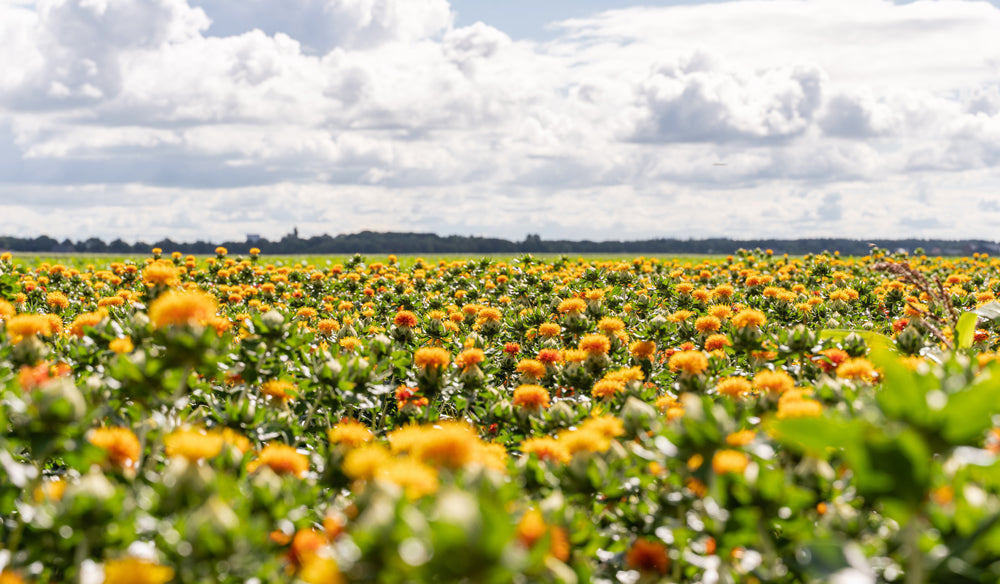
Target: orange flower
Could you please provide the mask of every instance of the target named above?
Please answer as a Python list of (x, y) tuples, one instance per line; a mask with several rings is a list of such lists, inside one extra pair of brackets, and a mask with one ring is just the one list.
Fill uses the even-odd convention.
[(328, 430), (328, 439), (333, 444), (341, 444), (350, 448), (357, 448), (370, 441), (375, 437), (372, 433), (362, 422), (346, 419)]
[(450, 361), (450, 355), (447, 350), (439, 347), (424, 347), (417, 350), (414, 355), (414, 364), (418, 367), (425, 369), (430, 367), (439, 368), (446, 367)]
[(398, 327), (412, 328), (416, 326), (418, 321), (416, 316), (412, 311), (402, 310), (397, 312), (394, 318), (394, 324)]
[(112, 427), (108, 428), (97, 428), (91, 431), (87, 441), (106, 451), (110, 463), (120, 468), (130, 468), (138, 462), (141, 448), (139, 440), (131, 430), (121, 427)]
[(705, 340), (704, 347), (706, 351), (715, 351), (733, 345), (726, 335), (722, 334), (711, 334)]
[(594, 384), (591, 393), (593, 397), (602, 399), (611, 397), (617, 394), (625, 391), (625, 384), (620, 381), (612, 379), (602, 379)]
[(843, 362), (837, 368), (837, 376), (845, 379), (871, 381), (877, 374), (872, 363), (864, 358), (854, 358)]
[(284, 444), (269, 444), (264, 447), (255, 460), (248, 463), (247, 470), (253, 473), (262, 466), (266, 466), (278, 474), (285, 474), (300, 477), (309, 470), (309, 458), (292, 447)]
[(561, 301), (557, 308), (558, 312), (565, 314), (579, 314), (586, 310), (587, 304), (585, 300), (578, 298), (570, 298)]
[(686, 374), (691, 375), (697, 375), (703, 373), (708, 367), (708, 360), (704, 353), (700, 351), (679, 351), (670, 356), (669, 362), (669, 367), (672, 372), (682, 371)]
[(212, 458), (218, 455), (221, 451), (225, 440), (221, 433), (197, 429), (181, 429), (173, 432), (164, 438), (165, 450), (168, 457), (181, 457), (193, 462), (200, 460)]
[(154, 300), (149, 307), (149, 317), (156, 327), (177, 326), (205, 325), (216, 315), (217, 309), (214, 297), (201, 291), (168, 291)]
[(767, 321), (766, 316), (760, 311), (753, 309), (744, 309), (732, 317), (731, 321), (732, 325), (736, 328), (759, 327), (764, 325)]
[(282, 403), (286, 403), (291, 400), (296, 390), (295, 385), (289, 382), (280, 380), (270, 380), (265, 382), (261, 386), (261, 392), (271, 398)]
[(719, 380), (715, 388), (720, 395), (725, 395), (731, 397), (740, 397), (748, 394), (751, 390), (751, 383), (743, 377), (729, 377)]
[(104, 584), (164, 584), (174, 578), (174, 570), (169, 567), (160, 565), (143, 559), (129, 557), (124, 559), (114, 560), (109, 560), (104, 563)]
[(551, 322), (546, 322), (538, 325), (538, 332), (541, 336), (546, 337), (558, 337), (561, 333), (561, 328), (558, 324)]
[(608, 353), (611, 346), (610, 341), (606, 336), (599, 334), (590, 334), (582, 337), (579, 342), (579, 349), (584, 351), (590, 355), (602, 355)]
[(748, 459), (745, 453), (734, 450), (719, 450), (714, 454), (712, 462), (713, 471), (717, 474), (742, 474), (748, 465)]
[(523, 359), (516, 365), (516, 370), (523, 375), (537, 379), (542, 379), (546, 374), (546, 368), (545, 364), (538, 360), (532, 359)]
[(698, 318), (695, 322), (695, 329), (699, 332), (704, 334), (717, 332), (721, 327), (721, 322), (719, 318), (710, 315), (706, 315)]
[(648, 340), (640, 340), (632, 343), (629, 348), (630, 353), (636, 360), (649, 360), (656, 354), (656, 345), (654, 341)]
[(764, 369), (757, 373), (753, 379), (753, 387), (759, 391), (765, 391), (771, 394), (781, 394), (792, 389), (795, 383), (793, 378), (783, 371), (772, 371)]
[(523, 441), (521, 445), (521, 451), (526, 455), (535, 454), (539, 460), (548, 461), (561, 462), (565, 463), (570, 461), (571, 457), (569, 452), (564, 444), (557, 440), (546, 436), (547, 437), (529, 438)]
[(550, 407), (550, 397), (548, 391), (544, 388), (540, 386), (531, 384), (524, 384), (515, 389), (512, 402), (516, 406), (528, 410), (536, 410)]

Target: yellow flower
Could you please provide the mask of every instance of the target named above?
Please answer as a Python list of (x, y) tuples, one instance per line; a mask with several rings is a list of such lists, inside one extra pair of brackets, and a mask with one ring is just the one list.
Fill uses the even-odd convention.
[(15, 343), (29, 336), (36, 335), (48, 335), (52, 334), (52, 323), (48, 316), (43, 314), (20, 314), (10, 318), (6, 322), (6, 328), (7, 332)]
[(721, 322), (719, 318), (710, 315), (706, 315), (698, 318), (695, 322), (695, 329), (699, 332), (704, 334), (717, 332), (721, 327)]
[(438, 490), (439, 484), (436, 470), (420, 461), (410, 457), (404, 457), (391, 460), (378, 470), (376, 478), (390, 482), (402, 487), (404, 492), (409, 499), (416, 499), (434, 493)]
[(179, 429), (166, 436), (164, 440), (166, 454), (170, 457), (181, 457), (193, 462), (205, 459), (213, 458), (221, 452), (224, 443), (224, 439), (221, 433), (199, 429)]
[(82, 313), (74, 319), (70, 326), (70, 332), (77, 337), (83, 337), (85, 334), (84, 327), (97, 327), (100, 323), (107, 315), (106, 311), (101, 310), (97, 312), (90, 312)]
[(356, 480), (371, 480), (389, 461), (393, 460), (393, 456), (384, 446), (377, 444), (360, 446), (348, 452), (344, 459), (342, 470), (347, 477)]
[(854, 380), (872, 381), (877, 374), (873, 364), (865, 358), (853, 358), (845, 361), (837, 367), (837, 377)]
[(205, 325), (216, 315), (217, 309), (214, 297), (201, 291), (168, 291), (154, 300), (149, 307), (149, 317), (157, 328), (169, 326), (200, 325)]
[(779, 401), (777, 415), (777, 419), (812, 418), (822, 416), (822, 406), (817, 400), (801, 399), (788, 399)]
[(289, 382), (280, 380), (270, 380), (265, 382), (261, 386), (261, 392), (267, 396), (280, 402), (285, 403), (291, 400), (296, 391), (295, 385)]
[(636, 360), (650, 360), (655, 355), (657, 347), (654, 341), (648, 340), (640, 340), (632, 343), (629, 348), (630, 353)]
[(729, 377), (719, 380), (715, 388), (720, 395), (725, 395), (731, 397), (740, 397), (748, 394), (751, 390), (751, 383), (743, 377)]
[(682, 371), (689, 375), (697, 375), (703, 373), (708, 367), (708, 359), (702, 351), (680, 351), (671, 355), (668, 363), (671, 371), (674, 372)]
[(254, 472), (262, 466), (268, 466), (278, 474), (285, 474), (300, 477), (309, 470), (309, 458), (292, 447), (284, 444), (268, 444), (262, 450), (256, 459), (248, 463), (247, 471)]
[(606, 336), (599, 334), (590, 334), (582, 337), (579, 342), (579, 349), (584, 351), (589, 355), (602, 355), (609, 352), (611, 345), (610, 341)]
[(571, 457), (566, 447), (562, 442), (550, 437), (539, 437), (537, 438), (529, 438), (523, 441), (520, 447), (521, 451), (526, 455), (535, 454), (539, 460), (567, 463)]
[(748, 466), (748, 456), (742, 452), (734, 450), (719, 450), (713, 455), (712, 465), (713, 471), (717, 474), (742, 474)]
[(170, 287), (180, 285), (179, 270), (166, 260), (161, 262), (155, 262), (146, 267), (143, 274), (143, 282), (149, 286), (159, 286)]
[(350, 448), (357, 448), (371, 441), (374, 436), (370, 430), (363, 423), (352, 420), (344, 420), (328, 430), (328, 438), (331, 443), (336, 444), (341, 444)]
[(704, 347), (706, 351), (714, 351), (723, 349), (732, 345), (731, 342), (725, 334), (711, 334), (705, 340)]
[(792, 389), (795, 383), (793, 378), (788, 374), (783, 371), (778, 371), (762, 370), (753, 377), (753, 387), (759, 391), (765, 391), (771, 394), (781, 394)]
[(732, 317), (731, 321), (732, 325), (736, 328), (759, 327), (764, 325), (767, 321), (766, 316), (760, 311), (753, 309), (744, 309)]
[(733, 447), (740, 447), (748, 445), (756, 438), (756, 433), (752, 430), (741, 430), (728, 434), (725, 440), (727, 445)]
[(580, 298), (570, 298), (561, 301), (557, 308), (558, 312), (565, 314), (578, 314), (585, 311), (587, 307), (586, 301)]
[(174, 578), (174, 570), (169, 567), (160, 565), (147, 560), (129, 557), (117, 560), (107, 560), (104, 565), (104, 584), (164, 584)]
[(121, 337), (113, 339), (109, 344), (109, 349), (118, 354), (129, 353), (134, 350), (134, 345), (130, 337)]
[(538, 332), (540, 336), (547, 337), (558, 337), (561, 333), (561, 328), (558, 324), (551, 322), (546, 322), (538, 325)]
[(591, 391), (591, 395), (594, 397), (603, 399), (608, 398), (625, 391), (625, 384), (621, 381), (605, 378), (595, 383)]
[(57, 291), (48, 293), (46, 297), (46, 301), (47, 305), (56, 310), (63, 310), (69, 306), (69, 299), (62, 293)]
[(598, 329), (605, 334), (614, 334), (625, 329), (625, 324), (621, 319), (613, 317), (602, 317), (598, 324)]
[(550, 403), (550, 397), (548, 392), (545, 388), (538, 385), (528, 384), (524, 384), (515, 389), (512, 402), (514, 406), (527, 410), (535, 410), (548, 408)]
[(141, 452), (140, 442), (134, 433), (127, 428), (119, 427), (111, 427), (109, 428), (97, 428), (91, 431), (88, 437), (89, 442), (106, 451), (110, 463), (120, 468), (130, 468), (138, 462)]
[(14, 306), (8, 302), (4, 300), (0, 299), (0, 322), (8, 320), (16, 314)]
[(425, 369), (429, 367), (442, 368), (447, 366), (450, 361), (450, 355), (447, 350), (439, 347), (424, 347), (417, 350), (414, 355), (414, 364), (418, 367)]

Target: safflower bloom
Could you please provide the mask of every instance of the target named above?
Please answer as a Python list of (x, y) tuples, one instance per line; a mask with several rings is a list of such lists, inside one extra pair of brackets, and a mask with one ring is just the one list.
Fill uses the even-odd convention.
[(752, 384), (755, 389), (772, 394), (781, 394), (792, 389), (795, 383), (794, 379), (784, 371), (773, 371), (764, 369), (760, 371), (754, 376)]
[(352, 448), (357, 448), (371, 441), (375, 437), (372, 433), (363, 423), (352, 420), (344, 420), (328, 430), (328, 438), (331, 444), (340, 444)]
[(546, 322), (538, 325), (538, 332), (541, 336), (550, 338), (559, 336), (561, 333), (561, 326), (555, 323), (551, 322)]
[(456, 364), (464, 370), (462, 371), (467, 371), (485, 360), (485, 354), (483, 350), (478, 348), (473, 347), (462, 351), (456, 358)]
[(625, 384), (621, 381), (610, 379), (602, 379), (595, 383), (591, 391), (591, 395), (594, 397), (603, 399), (608, 398), (625, 391)]
[(516, 368), (517, 372), (529, 377), (536, 379), (542, 379), (546, 374), (546, 368), (545, 364), (538, 360), (532, 359), (523, 359), (517, 363)]
[(777, 415), (778, 419), (813, 418), (822, 416), (822, 407), (819, 402), (811, 399), (805, 399), (801, 398), (795, 399), (779, 400)]
[(874, 366), (871, 362), (864, 358), (860, 357), (846, 360), (837, 367), (837, 376), (846, 379), (871, 381), (877, 375)]
[(590, 417), (580, 425), (580, 430), (587, 431), (592, 431), (610, 439), (624, 434), (624, 424), (620, 419), (612, 415)]
[(163, 261), (161, 262), (155, 262), (147, 266), (143, 273), (143, 282), (149, 286), (158, 286), (171, 287), (180, 285), (179, 270), (169, 262)]
[(545, 364), (553, 364), (561, 362), (563, 359), (562, 353), (557, 349), (546, 348), (539, 351), (537, 360)]
[(174, 570), (167, 566), (163, 566), (147, 560), (129, 557), (121, 559), (112, 559), (104, 562), (104, 584), (164, 584), (174, 578)]
[(437, 473), (435, 469), (420, 461), (409, 457), (393, 459), (380, 469), (376, 475), (376, 479), (390, 482), (402, 488), (407, 498), (414, 500), (437, 492), (439, 485)]
[(610, 341), (606, 336), (599, 334), (590, 334), (582, 337), (579, 342), (579, 349), (584, 351), (589, 355), (600, 355), (607, 354), (611, 346)]
[(178, 326), (205, 325), (216, 315), (217, 307), (214, 297), (201, 291), (168, 291), (157, 298), (150, 304), (148, 312), (150, 319), (157, 328), (169, 326)]
[(7, 320), (5, 326), (7, 333), (11, 336), (15, 343), (27, 337), (34, 335), (39, 335), (46, 336), (53, 333), (52, 323), (48, 316), (43, 314), (19, 314)]
[(731, 321), (732, 325), (736, 328), (759, 327), (764, 325), (767, 321), (766, 317), (763, 312), (753, 309), (744, 309), (732, 317)]
[(725, 440), (727, 445), (733, 447), (740, 447), (750, 445), (756, 437), (756, 432), (752, 430), (741, 430), (728, 434)]
[(697, 375), (703, 373), (708, 367), (708, 359), (702, 351), (695, 351), (683, 351), (677, 352), (670, 356), (668, 364), (671, 371), (676, 372), (681, 371), (686, 374), (691, 375)]
[(706, 351), (713, 351), (722, 349), (733, 345), (726, 335), (717, 333), (708, 336), (705, 340), (704, 347)]
[(712, 465), (713, 471), (717, 474), (742, 474), (748, 466), (748, 458), (746, 454), (742, 452), (734, 450), (719, 450), (713, 455)]
[(181, 457), (187, 459), (190, 463), (205, 459), (213, 458), (220, 453), (225, 441), (221, 433), (199, 429), (179, 429), (164, 437), (165, 450), (168, 457)]
[(130, 429), (121, 427), (111, 427), (107, 428), (96, 428), (91, 431), (88, 437), (89, 442), (105, 451), (111, 464), (122, 469), (133, 467), (139, 460), (141, 447), (138, 438)]
[(614, 334), (624, 330), (625, 326), (624, 322), (621, 319), (613, 317), (602, 317), (598, 323), (598, 329), (606, 334)]
[(109, 349), (114, 352), (120, 354), (133, 352), (134, 348), (134, 345), (130, 337), (120, 337), (113, 340), (109, 343)]
[(85, 327), (97, 327), (103, 319), (107, 316), (107, 312), (102, 311), (90, 312), (82, 313), (73, 320), (70, 326), (70, 333), (77, 337), (83, 337), (85, 334)]
[(397, 312), (394, 318), (394, 324), (398, 327), (412, 328), (416, 326), (418, 321), (416, 316), (412, 311), (402, 310)]
[(751, 383), (743, 377), (733, 376), (735, 377), (729, 377), (719, 380), (716, 386), (716, 391), (721, 395), (725, 395), (731, 397), (740, 397), (746, 395), (751, 391)]
[(265, 395), (280, 402), (285, 403), (291, 400), (296, 390), (295, 385), (288, 381), (276, 380), (268, 380), (261, 385), (261, 392)]
[(565, 445), (556, 439), (549, 437), (540, 437), (536, 438), (529, 438), (523, 441), (520, 447), (521, 451), (526, 455), (535, 454), (539, 460), (565, 463), (570, 461), (571, 456)]
[(292, 447), (284, 444), (269, 444), (264, 447), (255, 460), (249, 462), (246, 469), (250, 472), (254, 472), (262, 466), (266, 466), (278, 474), (300, 477), (309, 470), (309, 458)]
[(46, 304), (52, 308), (58, 310), (66, 309), (69, 305), (69, 299), (62, 293), (57, 291), (48, 293), (46, 297)]
[(637, 360), (650, 360), (656, 354), (656, 343), (651, 340), (640, 340), (632, 343), (629, 347), (630, 354)]
[(14, 306), (8, 302), (4, 300), (0, 299), (0, 321), (5, 321), (13, 317), (16, 313)]
[(719, 318), (709, 315), (708, 315), (697, 318), (695, 322), (695, 329), (699, 332), (705, 334), (717, 332), (721, 327), (721, 322)]
[(447, 366), (450, 362), (450, 355), (447, 350), (439, 347), (424, 347), (417, 350), (414, 355), (414, 363), (416, 366), (424, 369), (429, 368), (442, 368)]
[(558, 312), (564, 314), (576, 314), (584, 312), (587, 308), (587, 304), (585, 300), (578, 298), (570, 298), (561, 301), (557, 308)]

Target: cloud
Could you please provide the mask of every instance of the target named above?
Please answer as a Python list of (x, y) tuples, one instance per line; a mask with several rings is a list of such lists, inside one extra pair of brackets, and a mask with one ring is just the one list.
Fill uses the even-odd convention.
[[(63, 236), (128, 235), (124, 222), (101, 219), (118, 213), (163, 228), (160, 238), (238, 237), (246, 231), (281, 236), (294, 221), (305, 233), (383, 228), (522, 237), (529, 230), (547, 237), (608, 238), (850, 234), (920, 232), (993, 236), (987, 220), (959, 221), (954, 216), (991, 199), (1000, 187), (1000, 86), (998, 82), (1000, 10), (985, 4), (952, 0), (896, 5), (885, 0), (747, 1), (614, 10), (560, 23), (546, 42), (518, 41), (485, 22), (457, 28), (447, 0), (40, 0), (35, 3), (0, 3), (0, 232), (37, 233), (43, 225)], [(925, 186), (936, 196), (914, 201), (912, 193)], [(898, 209), (903, 220), (886, 221), (887, 209)], [(67, 218), (45, 213), (45, 208), (66, 208)]]
[(727, 70), (714, 58), (704, 53), (697, 52), (673, 64), (663, 65), (639, 85), (638, 92), (642, 110), (632, 138), (640, 141), (659, 142), (726, 142), (736, 140), (785, 140), (802, 134), (809, 126), (822, 101), (825, 74), (817, 67), (803, 66), (749, 72)]
[(283, 33), (297, 40), (312, 52), (324, 54), (336, 48), (355, 49), (369, 49), (391, 42), (415, 42), (435, 36), (451, 27), (454, 18), (447, 0), (298, 0), (291, 2), (284, 0), (192, 0), (192, 4), (204, 10), (213, 21), (209, 33), (214, 36), (233, 36), (259, 29), (269, 35)]

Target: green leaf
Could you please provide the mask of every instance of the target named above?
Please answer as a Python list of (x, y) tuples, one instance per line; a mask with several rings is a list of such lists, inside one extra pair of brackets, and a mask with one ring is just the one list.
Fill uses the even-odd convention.
[(955, 327), (955, 337), (956, 347), (960, 349), (971, 347), (974, 339), (975, 329), (979, 317), (976, 313), (970, 312), (964, 312), (960, 317)]
[(947, 405), (942, 409), (943, 423), (941, 430), (943, 436), (951, 445), (967, 445), (979, 442), (987, 429), (992, 426), (992, 416), (1000, 407), (1000, 377), (994, 375), (991, 368), (985, 374), (980, 376), (964, 389), (949, 396)]
[(989, 303), (979, 307), (972, 311), (975, 314), (987, 320), (994, 320), (1000, 317), (1000, 302), (993, 301)]

